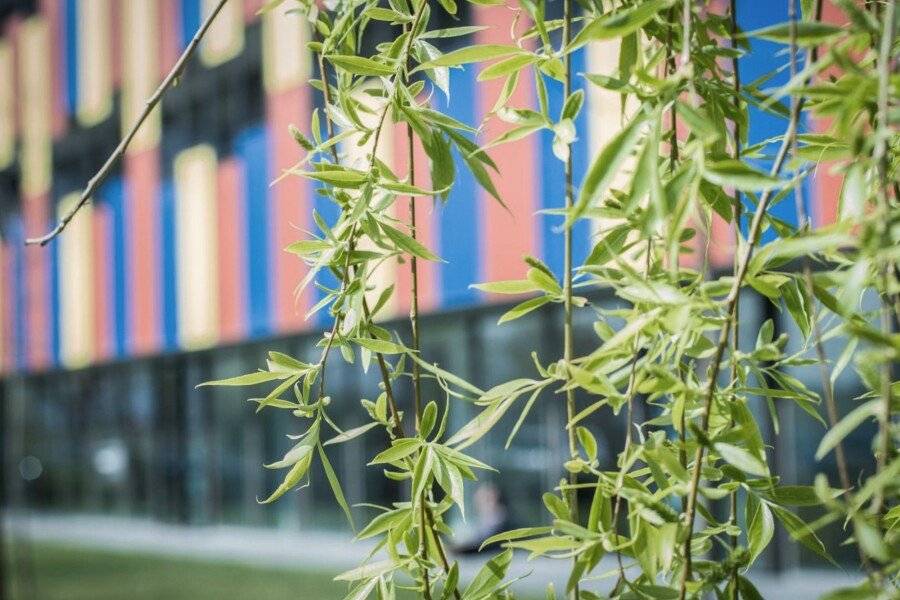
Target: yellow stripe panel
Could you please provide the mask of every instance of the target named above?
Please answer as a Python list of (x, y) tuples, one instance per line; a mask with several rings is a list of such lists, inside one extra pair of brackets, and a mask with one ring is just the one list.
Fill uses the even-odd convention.
[(182, 152), (176, 157), (174, 168), (175, 182), (177, 265), (178, 332), (180, 345), (185, 348), (196, 348), (209, 346), (217, 342), (219, 317), (218, 278), (217, 194), (216, 183), (217, 168), (215, 151), (211, 145), (199, 145)]
[[(93, 206), (89, 203), (84, 205), (75, 218), (70, 222), (65, 235), (59, 237), (58, 266), (60, 305), (60, 361), (67, 367), (76, 368), (84, 366), (93, 361), (95, 346), (95, 315), (93, 259)], [(78, 192), (67, 195), (60, 203), (57, 211), (60, 217), (78, 201), (79, 196)]]
[[(396, 281), (397, 269), (396, 257), (384, 261), (369, 274), (365, 284), (374, 287), (366, 295), (370, 305), (376, 302), (381, 292)], [(340, 144), (346, 163), (356, 169), (368, 171), (371, 160), (370, 156), (373, 148), (374, 136), (370, 136), (365, 145), (359, 146), (360, 135), (353, 135)], [(358, 93), (353, 96), (363, 106), (368, 107), (371, 113), (359, 111), (360, 120), (368, 127), (375, 128), (385, 107), (382, 101), (367, 94)], [(378, 159), (393, 168), (394, 144), (394, 126), (387, 120), (381, 134), (376, 152)], [(393, 317), (396, 312), (396, 297), (392, 297), (378, 316), (378, 321)], [(381, 250), (374, 246), (368, 238), (363, 238), (360, 248), (367, 250)], [(397, 214), (393, 205), (386, 211), (393, 216)]]
[[(225, 4), (201, 43), (200, 52), (201, 60), (208, 66), (215, 66), (233, 58), (242, 52), (244, 45), (244, 25), (243, 4), (242, 0), (231, 0)], [(219, 0), (202, 0), (202, 14), (204, 19), (211, 12)]]
[(310, 76), (311, 58), (306, 45), (308, 38), (307, 25), (301, 16), (295, 13), (285, 14), (291, 7), (290, 3), (283, 3), (280, 7), (263, 15), (262, 20), (263, 50), (263, 78), (266, 91), (273, 92), (293, 88), (306, 82)]
[(78, 4), (78, 81), (79, 97), (77, 107), (77, 118), (82, 125), (89, 126), (99, 123), (109, 115), (112, 107), (112, 46), (110, 20), (110, 0), (81, 0)]
[(14, 76), (13, 54), (10, 45), (6, 41), (0, 40), (0, 81), (9, 83), (0, 86), (0, 169), (8, 167), (14, 156), (15, 132), (15, 103), (14, 92), (15, 88), (13, 84)]
[[(158, 3), (145, 0), (121, 0), (122, 36), (122, 99), (121, 106), (122, 130), (126, 131), (130, 129), (144, 107), (146, 101), (153, 93), (159, 82), (160, 32)], [(161, 118), (161, 110), (158, 106), (140, 128), (128, 149), (129, 152), (138, 152), (156, 146), (160, 138)]]
[[(587, 101), (589, 132), (588, 138), (591, 157), (595, 157), (621, 129), (627, 118), (635, 113), (638, 106), (633, 97), (629, 96), (624, 117), (622, 114), (621, 95), (592, 84), (587, 85)], [(588, 44), (586, 60), (588, 73), (616, 76), (618, 69), (618, 64), (620, 47), (619, 40), (600, 41)], [(611, 184), (611, 188), (620, 188), (628, 183), (629, 176), (634, 167), (634, 159), (628, 158)], [(622, 222), (617, 219), (600, 218), (592, 221), (593, 234)]]
[(50, 43), (49, 31), (45, 20), (39, 17), (31, 17), (25, 21), (19, 35), (19, 49), (17, 53), (19, 60), (19, 106), (21, 113), (21, 135), (22, 145), (20, 157), (22, 175), (21, 190), (26, 197), (34, 197), (49, 191), (51, 180), (51, 98), (50, 81), (51, 73), (48, 50)]

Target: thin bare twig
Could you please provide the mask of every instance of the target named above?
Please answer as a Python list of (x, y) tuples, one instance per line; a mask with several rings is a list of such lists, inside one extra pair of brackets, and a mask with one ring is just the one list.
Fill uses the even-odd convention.
[(62, 232), (79, 211), (91, 198), (99, 187), (105, 180), (114, 166), (122, 157), (133, 139), (145, 121), (171, 86), (175, 83), (206, 33), (228, 0), (220, 0), (198, 30), (172, 69), (150, 98), (146, 102), (141, 113), (127, 134), (121, 141), (100, 169), (88, 182), (75, 206), (70, 209), (50, 232), (41, 237), (25, 239), (25, 244), (45, 246)]
[[(735, 305), (732, 317), (731, 356), (731, 381), (735, 381), (737, 376), (737, 362), (736, 358), (739, 347), (740, 331), (740, 307), (739, 302)], [(734, 246), (735, 270), (737, 266), (738, 249), (741, 241), (742, 204), (740, 191), (735, 188), (733, 192)], [(734, 110), (739, 113), (741, 109), (741, 83), (739, 65), (739, 58), (736, 54), (732, 59), (733, 95)], [(730, 44), (733, 51), (737, 46), (737, 0), (731, 0), (729, 13), (730, 19)], [(733, 122), (734, 150), (734, 160), (740, 160), (742, 151), (740, 119), (736, 118)], [(729, 496), (729, 522), (732, 526), (737, 527), (738, 497), (738, 490), (734, 489)], [(731, 568), (730, 579), (730, 600), (738, 600), (738, 582), (739, 570), (736, 562)], [(729, 537), (732, 553), (738, 548), (739, 534), (735, 534)]]

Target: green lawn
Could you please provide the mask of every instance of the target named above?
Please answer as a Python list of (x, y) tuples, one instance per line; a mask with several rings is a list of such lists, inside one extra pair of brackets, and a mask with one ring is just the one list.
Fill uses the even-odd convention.
[[(266, 600), (325, 600), (342, 598), (347, 587), (332, 581), (329, 574), (286, 570), (255, 568), (237, 564), (101, 551), (41, 544), (32, 547), (34, 595), (29, 597), (17, 592), (21, 587), (14, 582), (11, 600), (120, 600), (124, 598), (131, 600), (239, 600), (251, 599)], [(22, 569), (9, 569), (6, 576), (14, 579)]]

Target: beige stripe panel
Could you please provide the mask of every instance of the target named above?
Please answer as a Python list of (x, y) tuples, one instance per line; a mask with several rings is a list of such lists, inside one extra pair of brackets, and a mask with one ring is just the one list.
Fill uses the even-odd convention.
[[(66, 233), (58, 238), (59, 250), (58, 270), (60, 303), (60, 356), (62, 364), (71, 368), (83, 367), (90, 363), (94, 357), (95, 329), (94, 266), (93, 213), (94, 209), (92, 203), (86, 203), (66, 228)], [(57, 207), (59, 217), (68, 212), (79, 199), (79, 193), (75, 192), (64, 197)]]

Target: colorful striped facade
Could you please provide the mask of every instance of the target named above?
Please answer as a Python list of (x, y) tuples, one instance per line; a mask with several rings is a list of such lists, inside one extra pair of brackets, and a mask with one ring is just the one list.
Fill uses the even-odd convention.
[[(301, 155), (287, 124), (308, 127), (311, 111), (323, 101), (306, 82), (316, 74), (302, 22), (281, 10), (257, 17), (262, 0), (229, 0), (181, 83), (146, 122), (119, 167), (61, 237), (46, 248), (24, 247), (23, 238), (42, 234), (71, 203), (176, 60), (214, 3), (210, 0), (38, 0), (4, 16), (0, 33), (0, 246), (0, 373), (80, 367), (100, 362), (288, 334), (317, 327), (304, 316), (317, 299), (313, 287), (298, 298), (294, 292), (306, 266), (282, 249), (311, 230), (314, 207), (327, 219), (336, 215), (308, 181), (290, 177), (272, 187), (271, 182)], [(553, 156), (550, 132), (496, 148), (492, 154), (501, 172), (495, 182), (508, 211), (487, 196), (460, 163), (458, 180), (446, 205), (423, 203), (419, 216), (421, 238), (447, 261), (423, 266), (420, 283), (423, 309), (435, 311), (492, 301), (469, 286), (480, 281), (521, 277), (524, 254), (540, 256), (558, 271), (563, 266), (557, 218), (536, 213), (561, 206), (562, 164)], [(587, 85), (574, 151), (577, 178), (587, 168), (588, 160), (620, 126), (620, 97)], [(451, 101), (435, 92), (436, 107), (463, 121), (477, 123), (492, 109), (503, 81), (477, 82), (475, 68), (451, 72)], [(487, 28), (461, 43), (507, 43), (514, 12), (504, 7), (477, 7), (465, 18)], [(834, 220), (839, 184), (825, 171), (810, 183), (811, 212), (820, 224)], [(575, 72), (610, 72), (616, 68), (616, 46), (596, 43), (573, 56)], [(784, 1), (738, 3), (745, 30), (785, 20)], [(397, 293), (389, 311), (397, 317), (408, 312), (409, 265), (387, 265), (375, 275), (397, 281)], [(713, 226), (709, 247), (714, 266), (730, 265), (732, 235), (725, 226)], [(742, 73), (749, 81), (771, 68), (772, 48), (760, 43), (743, 60)], [(382, 157), (404, 171), (406, 158), (399, 129), (378, 147)], [(756, 114), (750, 143), (779, 134), (783, 125), (777, 118)], [(576, 261), (589, 252), (592, 232), (586, 223), (575, 226)], [(511, 104), (535, 104), (532, 75), (522, 78)], [(417, 182), (426, 187), (429, 177), (423, 150), (416, 150)], [(550, 113), (558, 113), (563, 101), (560, 86), (550, 83)], [(793, 203), (786, 201), (774, 208), (779, 217), (793, 222)], [(491, 140), (506, 126), (492, 120), (484, 135)], [(405, 201), (396, 205), (397, 217), (407, 218)]]

